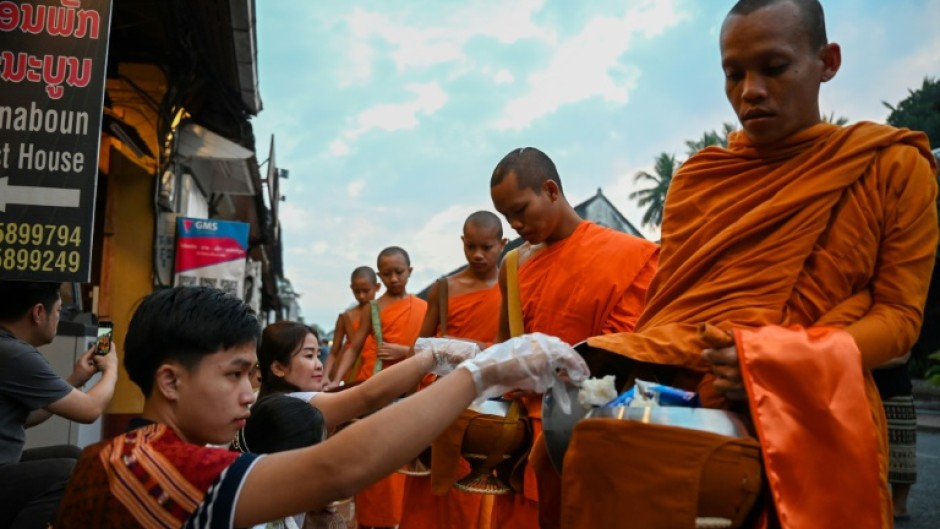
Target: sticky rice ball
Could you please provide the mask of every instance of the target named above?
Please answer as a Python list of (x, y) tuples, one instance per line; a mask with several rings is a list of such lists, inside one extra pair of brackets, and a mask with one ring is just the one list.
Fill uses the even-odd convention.
[(607, 375), (600, 379), (592, 377), (582, 382), (578, 395), (578, 400), (583, 409), (588, 409), (595, 407), (602, 406), (617, 397), (618, 394), (615, 385), (615, 375)]

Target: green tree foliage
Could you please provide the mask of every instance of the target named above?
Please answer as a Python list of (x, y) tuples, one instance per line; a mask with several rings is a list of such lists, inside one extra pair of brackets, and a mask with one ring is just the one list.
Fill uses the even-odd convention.
[[(666, 196), (674, 174), (683, 161), (677, 161), (675, 155), (663, 152), (655, 160), (653, 173), (642, 171), (637, 172), (634, 178), (635, 182), (648, 181), (652, 183), (650, 187), (633, 192), (628, 196), (633, 199), (638, 199), (637, 204), (642, 208), (646, 208), (642, 221), (644, 225), (657, 227), (661, 225)], [(691, 157), (700, 150), (710, 146), (727, 147), (729, 134), (737, 129), (734, 124), (725, 122), (720, 131), (713, 130), (705, 131), (698, 140), (686, 140), (687, 156)]]
[(909, 96), (894, 106), (886, 102), (882, 103), (891, 111), (887, 119), (888, 124), (898, 127), (904, 127), (925, 132), (928, 137), (933, 148), (940, 147), (940, 79), (925, 77), (922, 85), (918, 90), (909, 89)]
[(675, 155), (662, 152), (656, 159), (653, 173), (642, 171), (637, 172), (634, 178), (635, 182), (643, 180), (651, 182), (653, 184), (650, 188), (641, 189), (630, 194), (629, 198), (638, 199), (638, 204), (641, 208), (646, 207), (642, 221), (643, 225), (658, 226), (662, 225), (666, 194), (674, 174), (678, 168)]
[(704, 132), (699, 140), (688, 140), (685, 142), (687, 147), (687, 156), (691, 157), (700, 150), (710, 146), (728, 147), (728, 135), (737, 129), (736, 125), (732, 123), (724, 122), (720, 132), (713, 130)]
[(831, 113), (828, 115), (823, 114), (821, 117), (823, 122), (824, 122), (840, 126), (848, 125), (849, 119), (843, 116), (836, 118), (834, 113)]

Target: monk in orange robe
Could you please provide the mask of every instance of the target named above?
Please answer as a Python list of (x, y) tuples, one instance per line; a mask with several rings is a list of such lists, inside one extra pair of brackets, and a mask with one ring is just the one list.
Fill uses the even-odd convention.
[[(482, 349), (490, 345), (498, 330), (498, 315), (501, 298), (498, 285), (498, 261), (506, 242), (499, 217), (488, 211), (479, 211), (470, 215), (464, 223), (462, 241), (468, 266), (456, 274), (441, 279), (430, 288), (428, 295), (428, 308), (420, 333), (422, 337), (441, 336), (452, 337), (476, 342)], [(443, 495), (434, 495), (430, 476), (407, 476), (405, 486), (404, 511), (400, 529), (476, 529), (488, 520), (492, 506), (492, 496), (465, 492), (449, 485)], [(458, 464), (458, 476), (466, 475), (471, 469), (462, 457)], [(446, 313), (446, 321), (441, 321), (441, 312)], [(446, 288), (440, 284), (446, 281)]]
[[(518, 333), (542, 332), (553, 335), (572, 345), (598, 334), (632, 331), (643, 308), (646, 292), (656, 270), (659, 249), (657, 245), (640, 238), (595, 225), (580, 218), (563, 194), (561, 181), (553, 162), (545, 153), (533, 148), (522, 148), (507, 154), (494, 170), (491, 182), (491, 196), (495, 207), (526, 242), (518, 248), (517, 276), (510, 279), (506, 259), (501, 265), (499, 278), (502, 295), (498, 341), (503, 341)], [(524, 494), (498, 496), (493, 516), (493, 528), (533, 528), (539, 526), (540, 510), (542, 527), (557, 525), (560, 502), (558, 477), (548, 460), (541, 434), (541, 395), (527, 395), (522, 398), (532, 423), (534, 442), (524, 479)], [(507, 285), (517, 281), (521, 313), (522, 329), (511, 329)], [(536, 483), (534, 468), (545, 469)]]
[[(728, 148), (708, 147), (685, 162), (675, 176), (666, 201), (660, 267), (635, 333), (590, 338), (589, 344), (642, 362), (676, 367), (673, 385), (699, 390), (704, 406), (748, 409), (761, 445), (764, 473), (770, 488), (753, 527), (892, 527), (890, 500), (886, 485), (885, 420), (869, 370), (907, 352), (917, 337), (938, 238), (934, 161), (924, 134), (866, 122), (845, 128), (821, 122), (818, 101), (819, 85), (835, 76), (842, 62), (839, 45), (827, 42), (821, 6), (814, 0), (743, 1), (735, 5), (723, 23), (720, 40), (727, 95), (744, 129), (731, 135)], [(630, 468), (617, 468), (617, 479), (589, 474), (590, 451), (604, 435), (609, 444), (613, 431), (591, 433), (576, 426), (564, 464), (563, 527), (603, 527), (628, 517), (642, 527), (677, 527), (689, 521), (664, 505), (690, 489), (679, 481), (658, 480), (673, 496), (632, 501), (622, 483), (635, 480)]]
[[(375, 271), (367, 266), (359, 266), (351, 274), (350, 287), (357, 304), (343, 312), (339, 314), (334, 329), (334, 338), (324, 368), (325, 379), (324, 384), (328, 386), (330, 380), (334, 380), (339, 363), (339, 358), (355, 332), (360, 327), (362, 309), (375, 299), (380, 287)], [(347, 375), (346, 383), (351, 383), (358, 370), (351, 375)], [(366, 356), (374, 356), (374, 351), (367, 351)], [(364, 348), (374, 344), (374, 342), (364, 344)]]
[[(330, 383), (331, 387), (336, 387), (353, 365), (357, 357), (361, 359), (356, 380), (366, 380), (375, 373), (406, 358), (419, 333), (426, 312), (427, 302), (407, 293), (406, 286), (412, 270), (407, 252), (403, 248), (393, 246), (385, 249), (379, 255), (377, 264), (380, 278), (387, 291), (377, 300), (363, 308), (360, 317), (361, 324), (354, 334), (340, 360), (336, 377)], [(394, 527), (401, 522), (405, 475), (396, 472), (379, 481), (357, 494), (355, 500), (358, 524), (361, 528), (376, 527)], [(368, 348), (363, 345), (369, 341), (373, 341), (375, 354), (367, 357)], [(373, 325), (373, 318), (378, 318), (379, 326)]]

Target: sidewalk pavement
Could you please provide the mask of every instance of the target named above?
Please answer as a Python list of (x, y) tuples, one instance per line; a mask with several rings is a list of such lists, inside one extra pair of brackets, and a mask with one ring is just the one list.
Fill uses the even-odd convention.
[(940, 386), (933, 385), (929, 384), (922, 380), (916, 379), (912, 381), (914, 401), (917, 413), (917, 422), (918, 430), (936, 432), (940, 432)]
[(940, 432), (940, 413), (917, 409), (917, 429), (920, 431)]

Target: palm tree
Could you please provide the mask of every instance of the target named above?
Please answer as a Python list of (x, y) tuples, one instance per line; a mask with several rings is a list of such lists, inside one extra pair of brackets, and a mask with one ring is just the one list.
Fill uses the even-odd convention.
[(728, 147), (728, 135), (738, 128), (733, 123), (723, 122), (721, 133), (714, 130), (704, 132), (702, 136), (699, 140), (688, 140), (685, 142), (687, 147), (687, 155), (691, 157), (700, 150), (706, 147), (715, 145), (723, 147)]
[(632, 199), (638, 199), (638, 206), (646, 208), (641, 222), (645, 225), (658, 227), (662, 224), (666, 195), (673, 176), (678, 167), (675, 156), (664, 152), (657, 157), (654, 166), (654, 175), (644, 171), (637, 172), (634, 178), (635, 182), (642, 180), (649, 180), (654, 184), (650, 187), (633, 192), (628, 196)]
[(822, 121), (828, 123), (840, 126), (848, 125), (849, 119), (844, 116), (835, 117), (834, 112), (833, 112), (828, 115), (823, 114), (821, 117)]

